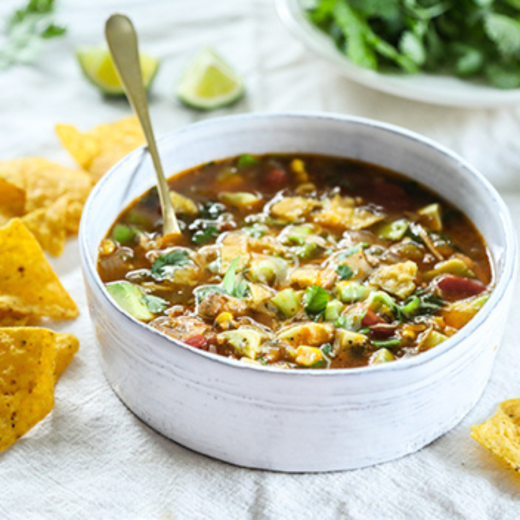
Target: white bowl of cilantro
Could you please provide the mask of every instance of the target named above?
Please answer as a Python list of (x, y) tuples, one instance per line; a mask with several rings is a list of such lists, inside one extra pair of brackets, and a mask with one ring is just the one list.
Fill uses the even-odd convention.
[(447, 106), (484, 108), (512, 104), (520, 101), (520, 4), (506, 0), (457, 3), (430, 2), (422, 0), (277, 0), (278, 13), (289, 30), (312, 50), (332, 62), (349, 79), (383, 92), (418, 101)]

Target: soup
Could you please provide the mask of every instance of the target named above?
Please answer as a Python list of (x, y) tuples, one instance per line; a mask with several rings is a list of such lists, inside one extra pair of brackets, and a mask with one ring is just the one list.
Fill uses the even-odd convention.
[(484, 240), (466, 216), (426, 188), (395, 173), (373, 165), (341, 158), (300, 155), (246, 155), (203, 165), (170, 178), (171, 196), (182, 232), (173, 243), (161, 237), (162, 223), (158, 192), (153, 188), (123, 211), (99, 247), (98, 272), (112, 297), (125, 311), (164, 334), (193, 347), (259, 365), (291, 369), (349, 368), (386, 363), (420, 354), (442, 343), (464, 326), (485, 305), (493, 284), (490, 260)]

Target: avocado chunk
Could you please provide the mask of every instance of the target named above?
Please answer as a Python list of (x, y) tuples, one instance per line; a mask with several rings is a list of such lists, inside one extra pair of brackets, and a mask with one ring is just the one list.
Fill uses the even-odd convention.
[(107, 285), (107, 289), (109, 293), (116, 302), (122, 309), (130, 314), (135, 318), (142, 321), (150, 321), (155, 317), (149, 310), (143, 300), (144, 294), (141, 288), (126, 281), (122, 281), (120, 282), (114, 282)]

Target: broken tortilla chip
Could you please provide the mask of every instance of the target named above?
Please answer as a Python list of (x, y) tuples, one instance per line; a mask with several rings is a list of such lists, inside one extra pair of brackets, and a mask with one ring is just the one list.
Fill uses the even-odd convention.
[[(47, 208), (55, 203), (59, 199), (66, 196), (68, 201), (68, 207), (74, 204), (83, 206), (92, 188), (92, 182), (88, 174), (84, 172), (67, 168), (43, 158), (24, 158), (5, 161), (0, 161), (0, 178), (12, 184), (25, 191), (25, 213)], [(75, 217), (75, 222), (69, 222), (70, 214), (67, 215), (67, 228), (72, 231), (78, 227), (79, 221), (77, 209), (73, 213)]]
[(0, 226), (1, 226), (8, 222), (11, 218), (23, 215), (25, 212), (25, 191), (16, 185), (0, 177)]
[(56, 340), (55, 333), (44, 329), (34, 328), (5, 328), (0, 330), (0, 452), (4, 451), (43, 419), (52, 409), (54, 402), (53, 389), (54, 385), (55, 346)]
[(77, 306), (62, 285), (46, 259), (40, 246), (34, 237), (19, 219), (13, 219), (7, 225), (0, 229), (0, 285), (0, 311), (28, 315), (44, 316), (59, 319), (71, 319), (77, 317), (79, 313)]
[(19, 327), (27, 325), (31, 320), (31, 316), (20, 313), (5, 311), (0, 311), (0, 327)]
[(50, 206), (44, 209), (40, 209), (33, 211), (20, 219), (36, 238), (43, 249), (53, 256), (58, 256), (62, 254), (66, 240), (66, 225), (67, 219), (68, 201), (67, 197), (61, 197)]
[(501, 403), (494, 417), (478, 425), (471, 426), (471, 435), (476, 441), (512, 466), (515, 470), (520, 471), (520, 399), (513, 399)]
[(74, 356), (79, 351), (79, 340), (74, 335), (65, 333), (56, 333), (56, 346), (55, 344), (56, 352), (54, 376), (56, 382), (70, 363)]
[(56, 126), (56, 132), (64, 148), (68, 151), (81, 167), (89, 172), (95, 182), (123, 157), (145, 143), (143, 135), (137, 118), (129, 117), (114, 122), (100, 125), (87, 132), (83, 133), (72, 125), (60, 124)]

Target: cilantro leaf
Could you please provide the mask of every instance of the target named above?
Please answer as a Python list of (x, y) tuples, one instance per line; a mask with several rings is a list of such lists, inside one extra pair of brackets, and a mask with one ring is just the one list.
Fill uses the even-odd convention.
[(167, 301), (159, 297), (151, 295), (146, 295), (142, 298), (142, 302), (147, 306), (148, 310), (154, 314), (157, 314), (162, 312), (166, 309), (168, 305)]
[(322, 344), (321, 349), (322, 351), (325, 355), (330, 356), (332, 353), (333, 352), (333, 348), (331, 344), (329, 343), (327, 343), (323, 345)]
[(452, 75), (486, 81), (495, 87), (508, 89), (520, 87), (520, 0), (468, 0), (464, 2), (437, 0), (315, 0), (307, 12), (310, 21), (331, 38), (340, 50), (354, 63), (365, 68), (386, 72), (416, 73), (422, 71)]
[(167, 254), (159, 256), (153, 264), (151, 268), (151, 273), (153, 277), (159, 280), (164, 279), (168, 271), (172, 271), (167, 267), (182, 267), (191, 263), (191, 261), (187, 252), (180, 250), (175, 250)]
[(346, 280), (351, 278), (354, 274), (352, 269), (349, 265), (345, 264), (341, 264), (337, 267), (336, 271), (342, 280)]
[(54, 18), (56, 8), (55, 0), (29, 0), (23, 8), (17, 10), (8, 18), (6, 26), (7, 38), (5, 46), (0, 51), (0, 70), (8, 68), (18, 63), (31, 63), (36, 58), (43, 40), (61, 36), (66, 32), (65, 28), (56, 24)]
[(212, 293), (216, 293), (227, 294), (226, 290), (222, 286), (216, 285), (209, 285), (205, 286), (199, 286), (193, 291), (197, 304), (201, 302), (208, 294)]
[(197, 244), (201, 245), (205, 244), (213, 239), (219, 235), (220, 231), (214, 226), (211, 225), (201, 230), (196, 231), (192, 238), (192, 241)]
[(320, 286), (314, 285), (307, 288), (304, 295), (304, 309), (307, 315), (312, 319), (316, 321), (322, 316), (330, 299), (330, 294)]
[(520, 51), (520, 22), (514, 19), (504, 15), (495, 13), (491, 13), (486, 17), (485, 28), (487, 34), (496, 44), (499, 50), (503, 55), (508, 56), (516, 54)]

